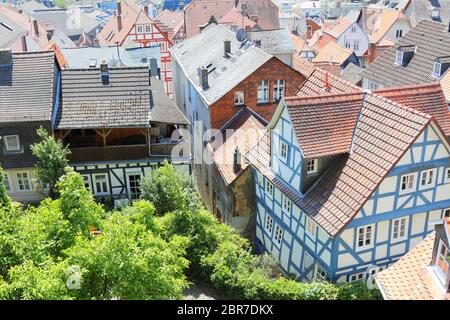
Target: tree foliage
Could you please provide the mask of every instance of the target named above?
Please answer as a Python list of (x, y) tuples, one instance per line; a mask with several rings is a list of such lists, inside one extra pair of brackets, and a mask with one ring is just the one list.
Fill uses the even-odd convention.
[(38, 137), (40, 137), (41, 141), (30, 146), (32, 153), (36, 158), (36, 175), (37, 175), (40, 188), (44, 190), (47, 185), (49, 186), (49, 194), (52, 198), (56, 198), (56, 193), (55, 186), (60, 177), (65, 174), (65, 170), (68, 165), (68, 157), (70, 154), (70, 150), (62, 145), (61, 141), (57, 140), (52, 136), (42, 127), (37, 130)]

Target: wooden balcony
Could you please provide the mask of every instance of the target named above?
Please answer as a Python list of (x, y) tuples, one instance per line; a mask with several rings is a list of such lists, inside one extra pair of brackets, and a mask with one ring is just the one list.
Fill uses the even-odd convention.
[(150, 147), (150, 153), (151, 157), (156, 157), (161, 156), (166, 157), (170, 157), (174, 148), (177, 148), (175, 152), (174, 156), (182, 157), (186, 157), (190, 155), (190, 151), (189, 144), (183, 141), (172, 141), (168, 138), (163, 139), (157, 143), (155, 142), (151, 142)]
[(70, 163), (101, 162), (108, 161), (139, 160), (144, 159), (149, 159), (149, 150), (148, 145), (143, 144), (141, 145), (129, 145), (117, 146), (95, 147), (75, 148), (71, 148)]

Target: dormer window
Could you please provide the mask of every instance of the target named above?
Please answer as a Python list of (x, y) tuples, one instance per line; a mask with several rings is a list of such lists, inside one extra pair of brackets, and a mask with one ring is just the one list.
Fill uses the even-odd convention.
[(9, 136), (4, 136), (4, 141), (5, 151), (9, 153), (10, 152), (17, 152), (21, 151), (21, 149), (20, 140), (18, 135), (7, 135)]
[(436, 256), (436, 261), (435, 263), (437, 274), (442, 282), (444, 283), (449, 271), (450, 257), (450, 250), (447, 248), (442, 240), (441, 239), (439, 245), (438, 250)]
[(401, 66), (407, 66), (409, 62), (410, 62), (414, 55), (416, 50), (416, 46), (414, 45), (410, 45), (406, 46), (398, 46), (396, 54), (395, 63)]
[(447, 56), (443, 57), (439, 57), (434, 60), (433, 65), (432, 76), (436, 78), (440, 78), (447, 70), (450, 66), (450, 56)]
[(306, 167), (306, 173), (309, 174), (313, 174), (317, 173), (318, 165), (318, 159), (310, 159), (312, 160), (307, 160)]
[(433, 76), (437, 78), (439, 78), (441, 75), (441, 63), (437, 61), (436, 60), (433, 64)]

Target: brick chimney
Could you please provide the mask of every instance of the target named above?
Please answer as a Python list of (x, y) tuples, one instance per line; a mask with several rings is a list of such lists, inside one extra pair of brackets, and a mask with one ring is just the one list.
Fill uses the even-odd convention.
[(122, 19), (121, 15), (118, 15), (117, 18), (118, 31), (120, 32), (122, 29)]
[(149, 15), (149, 10), (148, 6), (144, 6), (144, 11), (146, 15)]
[(205, 90), (209, 87), (208, 80), (208, 69), (204, 67), (200, 67), (198, 68), (199, 80), (200, 86), (201, 86), (203, 90)]
[(117, 5), (117, 15), (119, 15), (119, 17), (122, 13), (121, 2), (118, 2)]
[(231, 54), (231, 41), (227, 39), (223, 41), (224, 43), (224, 57), (229, 57), (227, 56)]

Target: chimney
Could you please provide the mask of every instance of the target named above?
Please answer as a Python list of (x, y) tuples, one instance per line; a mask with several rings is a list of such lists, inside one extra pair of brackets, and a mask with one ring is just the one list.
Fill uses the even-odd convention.
[(328, 71), (325, 72), (324, 82), (324, 86), (323, 91), (329, 91), (329, 80)]
[(158, 75), (158, 70), (157, 59), (155, 58), (150, 58), (150, 75), (153, 76), (157, 77)]
[(22, 47), (23, 52), (27, 52), (28, 51), (27, 48), (27, 44), (26, 35), (24, 35), (21, 37)]
[(10, 49), (0, 49), (0, 65), (11, 65), (12, 63), (12, 50)]
[(39, 29), (38, 22), (37, 20), (33, 20), (33, 25), (34, 31), (36, 36), (39, 36)]
[(117, 15), (120, 16), (122, 12), (121, 3), (122, 2), (118, 2), (117, 5)]
[(224, 57), (228, 57), (231, 53), (231, 41), (227, 39), (223, 41), (224, 43)]
[(118, 31), (120, 32), (122, 29), (122, 19), (121, 15), (118, 15), (117, 18)]
[(236, 173), (241, 169), (241, 154), (238, 148), (239, 147), (236, 147), (233, 154), (233, 172)]
[(208, 69), (204, 67), (200, 67), (198, 68), (199, 80), (200, 84), (203, 90), (205, 90), (209, 87), (208, 80)]
[(100, 65), (101, 77), (103, 85), (108, 85), (109, 83), (109, 70), (107, 62), (104, 60), (103, 60)]
[(53, 38), (54, 34), (54, 30), (53, 29), (49, 29), (48, 31), (47, 29), (47, 40), (49, 40), (49, 41)]
[(19, 11), (19, 14), (23, 14), (23, 9), (19, 9), (18, 13)]
[(255, 40), (255, 46), (261, 48), (261, 40), (259, 39), (257, 40)]
[(144, 11), (146, 15), (150, 15), (149, 14), (148, 6), (144, 6)]

